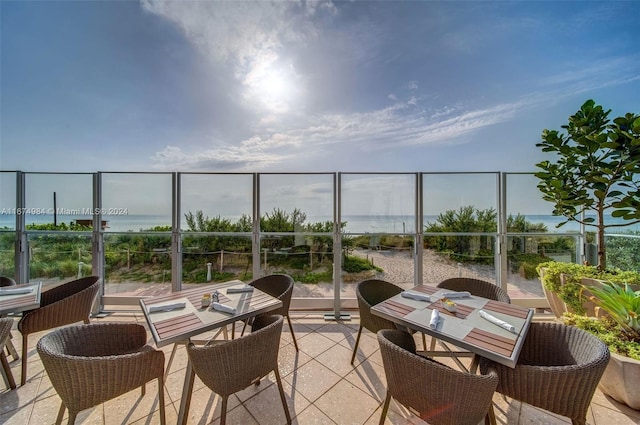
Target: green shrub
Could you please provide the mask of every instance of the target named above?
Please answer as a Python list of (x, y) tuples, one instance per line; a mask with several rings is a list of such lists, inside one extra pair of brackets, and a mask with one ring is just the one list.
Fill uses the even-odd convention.
[(366, 259), (360, 257), (350, 256), (346, 255), (343, 259), (342, 269), (346, 272), (351, 273), (357, 273), (363, 271), (371, 270), (382, 271), (380, 268), (373, 265)]
[(631, 338), (631, 334), (624, 332), (620, 326), (615, 321), (605, 318), (592, 318), (570, 313), (565, 313), (562, 319), (565, 324), (577, 327), (586, 331), (596, 336), (608, 346), (610, 350), (622, 356), (629, 357), (636, 360), (640, 360), (640, 342)]

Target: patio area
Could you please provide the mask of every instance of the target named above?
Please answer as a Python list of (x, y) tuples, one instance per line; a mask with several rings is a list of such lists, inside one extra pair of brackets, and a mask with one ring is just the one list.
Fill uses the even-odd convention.
[[(358, 328), (358, 318), (355, 314), (350, 321), (325, 321), (322, 314), (291, 313), (300, 352), (296, 353), (288, 326), (284, 326), (281, 341), (279, 359), (280, 369), (288, 405), (294, 424), (311, 424), (366, 425), (378, 423), (385, 394), (385, 381), (379, 347), (374, 334), (364, 330), (359, 346), (360, 350), (354, 366), (349, 363)], [(26, 384), (10, 391), (3, 386), (0, 392), (0, 424), (31, 425), (54, 425), (61, 401), (50, 383), (35, 348), (37, 342), (47, 331), (30, 337), (28, 379)], [(139, 389), (80, 413), (76, 423), (96, 425), (135, 424), (159, 424), (157, 385), (153, 382), (147, 384), (146, 396), (142, 396)], [(230, 397), (227, 420), (230, 424), (285, 424), (285, 419), (274, 378), (271, 376), (262, 380), (260, 386), (252, 386)], [(493, 400), (498, 424), (568, 424), (569, 420), (496, 394)], [(598, 390), (594, 397), (586, 419), (590, 425), (618, 424), (640, 424), (640, 413), (605, 397)], [(189, 424), (215, 424), (219, 422), (220, 398), (214, 394), (196, 378), (189, 414)], [(176, 423), (186, 363), (186, 349), (180, 345), (164, 386), (167, 418), (168, 425)], [(418, 424), (425, 423), (399, 404), (392, 402), (386, 424)], [(120, 321), (146, 324), (143, 314), (134, 312), (118, 312), (92, 321)], [(16, 380), (20, 379), (20, 361), (12, 361), (11, 366)], [(20, 333), (14, 329), (14, 345), (20, 351)], [(163, 347), (167, 361), (173, 347)], [(416, 336), (419, 350), (421, 346), (420, 336)], [(148, 343), (153, 344), (150, 334)]]

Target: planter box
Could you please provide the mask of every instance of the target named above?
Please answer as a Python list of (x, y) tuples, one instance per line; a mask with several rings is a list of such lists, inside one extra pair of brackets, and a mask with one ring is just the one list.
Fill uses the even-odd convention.
[(640, 382), (640, 361), (618, 355), (619, 354), (611, 353), (611, 359), (599, 383), (599, 389), (606, 395), (636, 410), (640, 410), (640, 392), (639, 388)]

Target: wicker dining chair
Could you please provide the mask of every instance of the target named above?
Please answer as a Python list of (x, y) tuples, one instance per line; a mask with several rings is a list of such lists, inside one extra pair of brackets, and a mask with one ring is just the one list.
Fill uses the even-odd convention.
[(215, 393), (221, 396), (222, 400), (220, 424), (225, 425), (226, 421), (227, 405), (229, 396), (253, 384), (258, 380), (273, 371), (275, 376), (287, 424), (291, 424), (291, 419), (284, 392), (278, 368), (278, 354), (283, 322), (283, 317), (279, 315), (263, 316), (257, 319), (251, 333), (234, 340), (211, 341), (207, 346), (197, 346), (192, 343), (187, 344), (187, 353), (193, 368), (193, 373), (197, 375), (205, 385)]
[(89, 276), (65, 283), (42, 292), (40, 307), (33, 310), (26, 311), (18, 323), (18, 329), (22, 335), (22, 366), (21, 385), (25, 385), (27, 373), (28, 335), (34, 333), (82, 321), (86, 324), (90, 323), (91, 308), (99, 289), (99, 276)]
[(480, 370), (485, 371), (489, 369), (496, 370), (499, 377), (497, 391), (509, 397), (569, 418), (574, 425), (586, 423), (586, 413), (601, 377), (610, 359), (609, 348), (595, 336), (578, 328), (558, 323), (534, 323), (530, 326), (515, 369), (484, 359), (480, 359)]
[[(375, 315), (371, 314), (371, 307), (396, 295), (404, 291), (400, 287), (387, 281), (375, 279), (370, 279), (359, 282), (356, 288), (356, 296), (359, 310), (360, 322), (350, 364), (354, 364), (355, 359), (361, 335), (363, 328), (375, 333), (383, 329), (396, 329), (396, 325), (391, 321)], [(426, 348), (425, 338), (423, 333), (422, 338)]]
[(164, 353), (147, 344), (147, 331), (142, 325), (129, 323), (96, 323), (60, 328), (42, 337), (36, 347), (48, 376), (53, 386), (62, 400), (56, 423), (61, 424), (66, 407), (69, 411), (68, 425), (74, 424), (77, 414), (82, 411), (141, 387), (144, 396), (146, 382), (157, 379), (160, 417), (160, 424), (166, 424), (163, 381), (164, 367)]
[(14, 389), (16, 388), (16, 384), (8, 361), (4, 350), (5, 344), (7, 344), (9, 341), (11, 329), (13, 324), (13, 319), (6, 317), (4, 318), (0, 318), (0, 362), (9, 388)]
[[(6, 342), (5, 346), (7, 350), (7, 354), (12, 356), (15, 360), (19, 360), (19, 356), (16, 349), (11, 340), (13, 337), (11, 333), (9, 333), (9, 336)], [(9, 277), (4, 276), (0, 276), (0, 287), (14, 286), (17, 285), (16, 281)], [(8, 316), (6, 315), (0, 315), (0, 318)]]
[(439, 283), (436, 287), (456, 291), (469, 291), (472, 295), (506, 303), (511, 303), (511, 300), (507, 292), (498, 286), (490, 282), (478, 279), (465, 277), (458, 277), (446, 279)]
[(380, 425), (384, 424), (391, 398), (405, 406), (418, 412), (421, 418), (432, 425), (477, 425), (483, 418), (487, 419), (492, 405), (492, 398), (498, 382), (498, 376), (495, 371), (489, 370), (480, 375), (458, 371), (433, 360), (417, 355), (414, 338), (407, 332), (389, 329), (378, 331), (377, 336), (380, 347), (387, 384), (387, 392), (380, 419)]
[[(282, 302), (282, 307), (265, 313), (265, 315), (281, 315), (287, 319), (288, 324), (296, 351), (299, 351), (297, 342), (289, 314), (289, 310), (294, 286), (294, 281), (292, 277), (284, 274), (275, 274), (256, 279), (248, 284), (278, 299)], [(243, 327), (242, 333), (243, 335), (245, 329)], [(247, 323), (246, 321), (244, 327), (246, 327)]]

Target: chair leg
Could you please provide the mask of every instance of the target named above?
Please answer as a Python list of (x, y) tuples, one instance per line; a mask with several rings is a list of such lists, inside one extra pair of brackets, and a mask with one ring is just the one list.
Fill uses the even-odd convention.
[(159, 405), (160, 417), (161, 425), (166, 425), (165, 403), (164, 398), (164, 381), (162, 377), (158, 378)]
[(10, 366), (6, 356), (3, 350), (0, 354), (0, 362), (2, 365), (3, 372), (3, 376), (5, 379), (7, 386), (11, 389), (15, 389), (16, 385)]
[(355, 358), (362, 330), (362, 325), (360, 325), (354, 347), (351, 361), (351, 365), (355, 364), (354, 363)]
[(286, 400), (278, 368), (276, 367), (274, 370), (279, 391), (286, 418), (286, 422), (287, 424), (291, 424), (291, 419), (290, 414)]
[(69, 414), (68, 425), (74, 425), (76, 420), (77, 412), (72, 414), (70, 411)]
[(11, 338), (13, 338), (13, 337), (10, 333), (10, 339), (7, 340), (6, 345), (7, 350), (10, 356), (11, 355), (12, 356), (14, 360), (19, 360), (20, 358), (16, 349), (13, 343), (12, 344)]
[(248, 322), (248, 320), (245, 320), (244, 323), (241, 333), (241, 337), (243, 336), (247, 326)]
[(424, 333), (422, 333), (422, 341), (424, 350), (427, 351), (427, 348), (426, 337)]
[(573, 418), (571, 419), (572, 425), (587, 425), (586, 418), (582, 419), (575, 419)]
[(58, 415), (56, 421), (56, 425), (61, 425), (65, 410), (65, 406), (63, 402), (62, 402), (59, 409)]
[(384, 425), (385, 420), (387, 415), (390, 402), (391, 398), (391, 394), (387, 389), (387, 392), (382, 411), (379, 423), (379, 425)]
[(493, 403), (491, 403), (488, 411), (486, 416), (485, 417), (485, 425), (497, 425)]
[(28, 341), (27, 334), (23, 334), (22, 343), (22, 349), (21, 372), (21, 386), (25, 385), (26, 381), (27, 369), (27, 361), (28, 345)]
[(222, 399), (221, 413), (220, 420), (220, 425), (225, 425), (226, 423), (227, 404), (228, 400), (228, 396), (223, 396)]
[(287, 321), (289, 326), (296, 351), (297, 352), (299, 351), (297, 342), (294, 331), (289, 315), (288, 314), (286, 315)]

